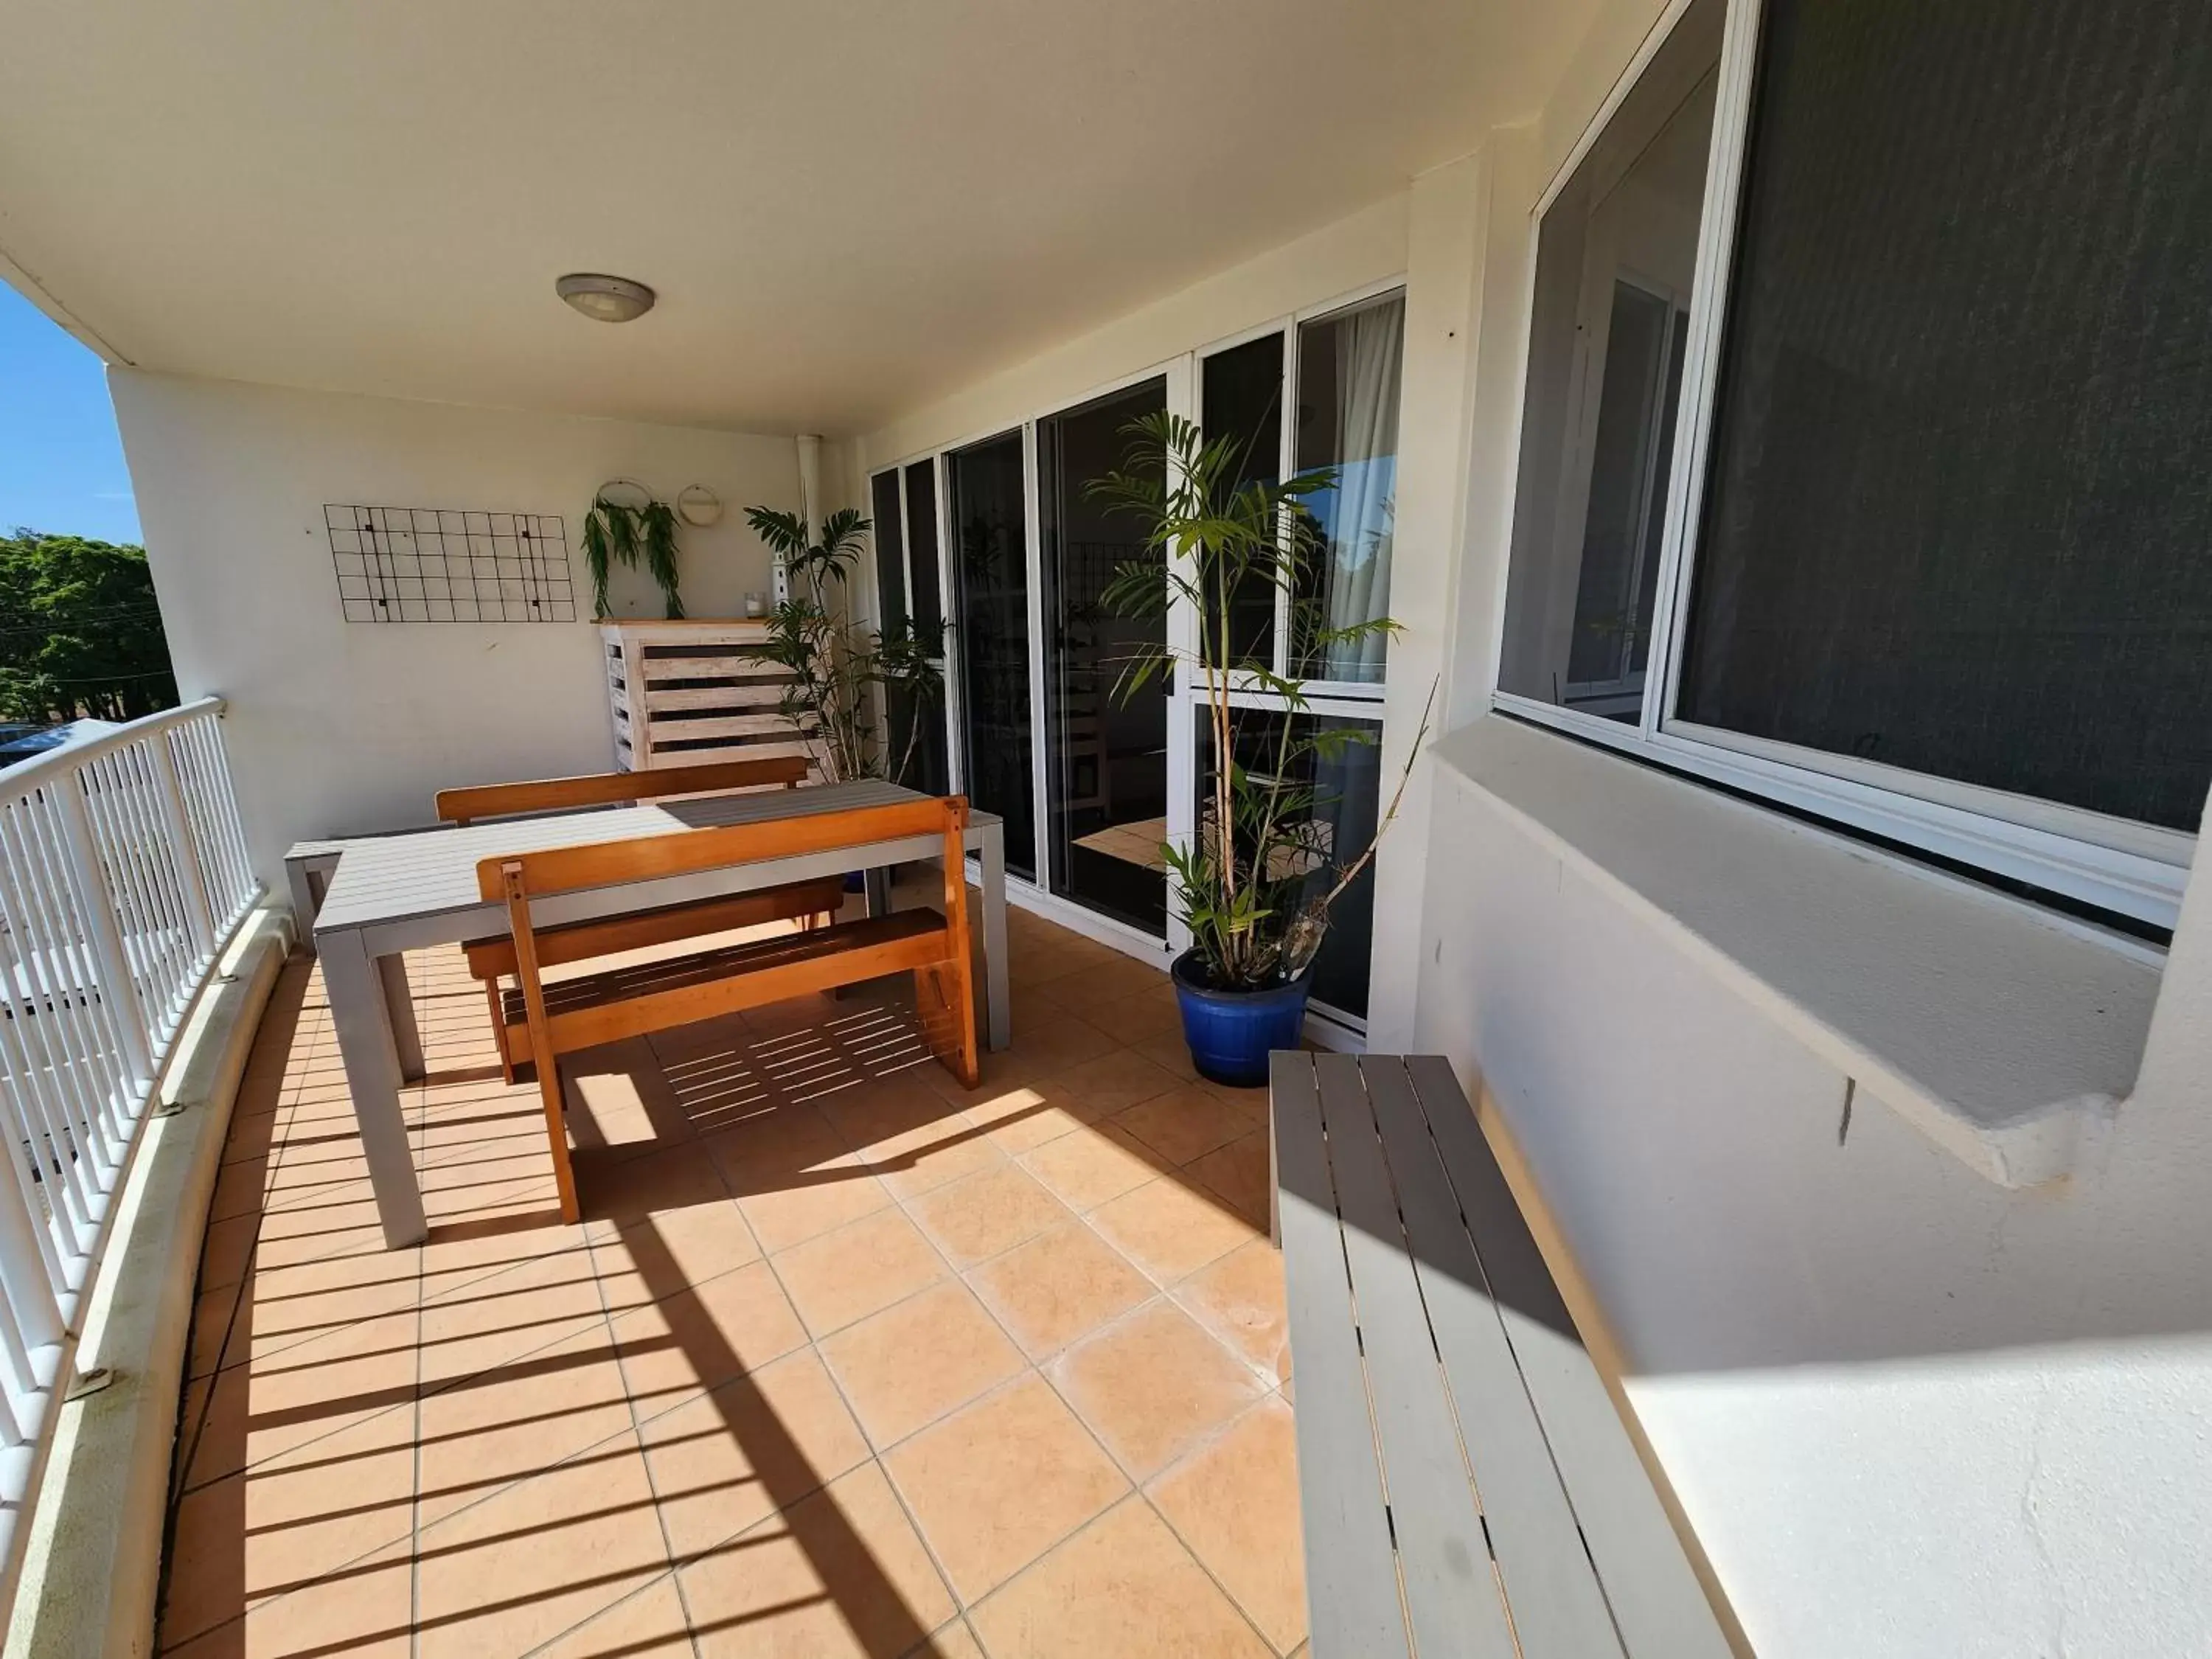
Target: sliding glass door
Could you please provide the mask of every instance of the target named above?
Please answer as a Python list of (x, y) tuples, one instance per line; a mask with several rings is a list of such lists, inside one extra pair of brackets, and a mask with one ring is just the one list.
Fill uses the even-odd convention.
[(956, 603), (954, 661), (957, 664), (963, 787), (974, 805), (1003, 817), (1006, 868), (1029, 879), (1036, 878), (1029, 569), (1024, 434), (1018, 429), (945, 456)]
[(1168, 687), (1157, 675), (1139, 690), (1124, 696), (1122, 678), (1141, 653), (1165, 642), (1165, 618), (1136, 619), (1116, 614), (1103, 600), (1106, 587), (1124, 564), (1146, 556), (1143, 526), (1128, 514), (1108, 512), (1089, 495), (1092, 483), (1125, 466), (1130, 422), (1166, 408), (1166, 380), (1158, 377), (1043, 419), (1036, 423), (1048, 805), (1046, 840), (1052, 891), (1157, 936), (1165, 935), (1165, 866), (1159, 849), (1168, 835)]
[[(887, 638), (910, 630), (919, 640), (937, 644), (940, 668), (945, 665), (935, 461), (926, 459), (874, 474), (870, 480), (870, 505), (876, 569), (877, 623)], [(931, 794), (942, 794), (950, 789), (944, 694), (920, 696), (901, 689), (886, 694), (884, 744), (888, 770), (894, 780)]]

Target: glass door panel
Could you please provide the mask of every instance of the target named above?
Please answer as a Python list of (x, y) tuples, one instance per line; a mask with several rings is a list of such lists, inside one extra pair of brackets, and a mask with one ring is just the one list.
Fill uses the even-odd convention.
[[(905, 541), (908, 555), (908, 588), (912, 629), (919, 640), (941, 639), (943, 614), (935, 463), (932, 459), (908, 464), (904, 473)], [(949, 789), (949, 766), (943, 695), (918, 701), (908, 693), (890, 699), (891, 772), (895, 780), (928, 793), (943, 794)]]
[[(1226, 436), (1238, 445), (1241, 459), (1236, 473), (1237, 483), (1273, 484), (1281, 479), (1282, 404), (1285, 337), (1275, 332), (1214, 354), (1203, 360), (1200, 380), (1202, 434), (1208, 445)], [(1252, 660), (1273, 666), (1277, 598), (1274, 585), (1256, 573), (1248, 573), (1229, 605), (1229, 662)], [(1221, 657), (1220, 640), (1209, 635), (1201, 641), (1206, 662)]]
[[(1279, 848), (1275, 875), (1300, 878), (1285, 902), (1293, 910), (1322, 897), (1335, 884), (1340, 868), (1356, 860), (1375, 836), (1380, 809), (1380, 721), (1324, 714), (1285, 714), (1279, 710), (1237, 709), (1231, 738), (1240, 764), (1257, 781), (1276, 776), (1287, 720), (1294, 739), (1339, 734), (1291, 761), (1286, 782), (1311, 790), (1310, 829), (1287, 828), (1314, 851), (1303, 872), (1293, 868)], [(1312, 998), (1316, 1004), (1360, 1022), (1366, 1018), (1372, 937), (1374, 866), (1371, 862), (1331, 906), (1329, 927), (1316, 961)], [(1213, 748), (1211, 724), (1202, 706), (1195, 709), (1200, 829), (1210, 846), (1215, 832)]]
[(961, 687), (963, 768), (966, 793), (974, 805), (1003, 817), (1006, 868), (1025, 878), (1036, 879), (1026, 526), (1022, 433), (1017, 431), (946, 455), (951, 531), (956, 564), (957, 632), (953, 653)]
[(1166, 408), (1166, 381), (1158, 377), (1037, 422), (1041, 536), (1050, 882), (1053, 891), (1159, 936), (1166, 931), (1165, 869), (1158, 848), (1168, 835), (1167, 685), (1159, 675), (1126, 699), (1116, 686), (1136, 654), (1165, 643), (1165, 618), (1132, 619), (1111, 613), (1102, 600), (1104, 589), (1123, 564), (1146, 556), (1142, 525), (1131, 515), (1108, 512), (1087, 495), (1091, 482), (1126, 465), (1129, 422)]
[[(1325, 629), (1346, 629), (1387, 616), (1394, 533), (1396, 453), (1404, 307), (1403, 294), (1392, 293), (1303, 324), (1298, 330), (1295, 465), (1302, 471), (1327, 467), (1336, 471), (1335, 487), (1310, 500), (1326, 542), (1298, 599), (1297, 616)], [(1376, 633), (1338, 641), (1293, 640), (1290, 669), (1294, 676), (1337, 682), (1381, 684), (1384, 678), (1387, 636)]]

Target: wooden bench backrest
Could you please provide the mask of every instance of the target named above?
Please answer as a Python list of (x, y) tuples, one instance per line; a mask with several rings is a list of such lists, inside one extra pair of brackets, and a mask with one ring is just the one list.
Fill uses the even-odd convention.
[[(926, 954), (862, 944), (847, 951), (830, 931), (811, 936), (817, 961), (825, 963), (842, 951), (845, 965), (832, 972), (815, 972), (787, 991), (817, 989), (903, 967), (914, 972), (919, 1020), (926, 1042), (968, 1087), (978, 1083), (963, 856), (968, 803), (953, 797), (878, 807), (805, 814), (789, 818), (485, 859), (477, 866), (481, 895), (506, 903), (526, 1012), (531, 1055), (537, 1066), (561, 1214), (570, 1224), (581, 1216), (563, 1120), (557, 1060), (564, 1047), (549, 1015), (530, 903), (532, 896), (707, 871), (767, 860), (931, 836), (941, 836), (945, 906), (943, 927), (931, 929)], [(647, 1018), (672, 1025), (714, 1017), (749, 1000), (732, 979), (723, 994), (709, 981), (657, 999), (631, 998), (632, 1033)], [(575, 1035), (574, 1047), (621, 1034), (611, 1030)]]
[(795, 787), (805, 780), (810, 766), (806, 757), (793, 756), (447, 789), (435, 794), (435, 811), (441, 820), (465, 825), (479, 819), (762, 787)]
[(956, 872), (967, 818), (965, 799), (954, 797), (842, 811), (805, 813), (753, 823), (694, 830), (481, 860), (477, 866), (480, 896), (487, 901), (499, 901), (509, 895), (505, 872), (515, 869), (522, 891), (538, 896), (710, 871), (743, 864), (927, 836), (945, 836)]

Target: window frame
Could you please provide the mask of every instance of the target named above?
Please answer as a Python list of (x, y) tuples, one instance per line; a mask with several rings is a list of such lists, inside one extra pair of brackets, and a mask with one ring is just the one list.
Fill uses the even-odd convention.
[[(1511, 609), (1512, 560), (1501, 559), (1491, 643), (1491, 708), (1716, 784), (2163, 930), (2173, 928), (2197, 841), (2197, 836), (2016, 793), (1687, 721), (1677, 714), (1699, 513), (1705, 489), (1728, 301), (1735, 264), (1754, 83), (1766, 0), (1719, 0), (1724, 9), (1711, 138), (1708, 153), (1648, 663), (1637, 724), (1630, 725), (1505, 690), (1500, 683)], [(1521, 297), (1522, 337), (1504, 526), (1510, 538), (1517, 515), (1539, 260), (1544, 220), (1695, 1), (1670, 0), (1532, 207)]]
[[(1278, 461), (1280, 478), (1296, 477), (1297, 424), (1294, 414), (1298, 389), (1300, 331), (1305, 326), (1395, 295), (1403, 303), (1407, 286), (1404, 275), (1393, 275), (1202, 344), (1191, 351), (1193, 420), (1204, 433), (1204, 367), (1209, 358), (1273, 335), (1282, 344), (1281, 413)], [(1380, 704), (1388, 693), (1387, 665), (1383, 679), (1374, 681), (1337, 681), (1314, 678), (1304, 681), (1310, 696)], [(1273, 671), (1279, 675), (1290, 678), (1291, 595), (1279, 587), (1270, 643)], [(1241, 690), (1248, 684), (1241, 675), (1237, 683)]]

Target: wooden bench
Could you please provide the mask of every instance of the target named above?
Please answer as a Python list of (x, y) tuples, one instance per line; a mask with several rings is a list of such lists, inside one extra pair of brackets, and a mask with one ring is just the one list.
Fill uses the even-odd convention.
[[(656, 799), (801, 786), (809, 777), (809, 763), (803, 756), (767, 758), (449, 789), (437, 793), (434, 806), (440, 818), (462, 827), (483, 819), (574, 811)], [(827, 923), (833, 921), (844, 898), (842, 878), (830, 878), (539, 932), (541, 969), (786, 920)], [(502, 981), (517, 972), (513, 942), (501, 938), (466, 943), (464, 948), (472, 977), (485, 984), (488, 1007), (506, 1082), (514, 1083), (528, 1055), (513, 1044), (502, 1011)]]
[(1312, 1659), (1448, 1654), (1486, 1659), (1728, 1659), (1732, 1648), (1462, 1093), (1442, 1058), (1276, 1053), (1270, 1077), (1278, 1227), (1285, 1270)]
[[(562, 1215), (571, 1223), (580, 1216), (563, 1121), (559, 1056), (576, 1050), (897, 972), (912, 973), (921, 1035), (937, 1057), (968, 1087), (980, 1081), (963, 860), (967, 803), (954, 797), (490, 858), (477, 866), (481, 896), (507, 903), (520, 989), (504, 997), (501, 1024), (536, 1062)], [(532, 898), (927, 835), (943, 837), (944, 908), (912, 910), (545, 983), (531, 910)]]

